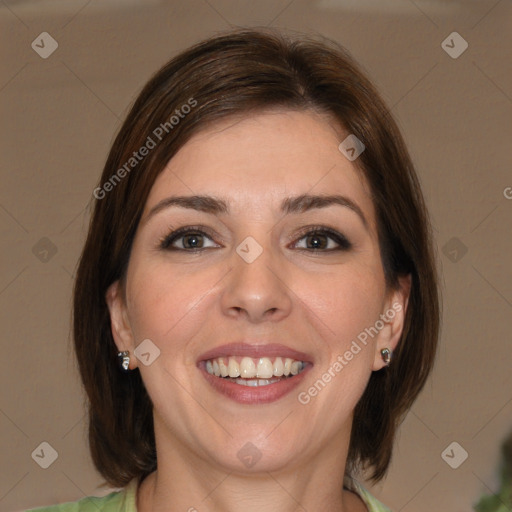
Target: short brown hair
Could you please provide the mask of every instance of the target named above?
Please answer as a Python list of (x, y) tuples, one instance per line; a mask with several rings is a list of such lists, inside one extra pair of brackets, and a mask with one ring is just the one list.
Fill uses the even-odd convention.
[[(149, 192), (156, 178), (176, 152), (198, 131), (223, 118), (275, 108), (315, 111), (332, 115), (342, 128), (363, 141), (366, 149), (355, 162), (369, 183), (376, 212), (381, 258), (388, 288), (396, 288), (401, 275), (412, 275), (412, 284), (403, 332), (391, 365), (382, 371), (373, 372), (367, 387), (355, 410), (346, 473), (350, 477), (358, 468), (371, 469), (370, 476), (374, 481), (382, 480), (390, 463), (396, 429), (422, 388), (433, 366), (437, 344), (440, 313), (436, 270), (430, 224), (417, 176), (401, 135), (388, 109), (369, 80), (345, 50), (333, 41), (309, 36), (291, 37), (271, 29), (231, 31), (206, 40), (188, 49), (170, 61), (150, 79), (134, 103), (111, 148), (98, 187), (87, 239), (78, 267), (74, 291), (74, 340), (79, 369), (88, 398), (90, 448), (94, 465), (111, 486), (124, 486), (134, 477), (141, 479), (156, 469), (157, 462), (151, 402), (138, 370), (124, 374), (119, 371), (116, 346), (113, 340), (105, 294), (110, 284), (125, 276), (133, 239)], [(131, 161), (133, 152), (157, 138), (155, 132), (162, 135), (156, 146), (137, 162)]]

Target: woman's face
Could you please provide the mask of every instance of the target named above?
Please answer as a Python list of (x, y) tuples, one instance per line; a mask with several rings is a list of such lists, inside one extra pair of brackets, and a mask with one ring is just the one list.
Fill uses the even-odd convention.
[[(353, 411), (372, 373), (384, 367), (380, 352), (383, 347), (394, 348), (400, 336), (408, 291), (387, 292), (379, 250), (374, 207), (361, 172), (337, 148), (347, 135), (314, 112), (276, 111), (248, 116), (241, 120), (227, 119), (193, 137), (169, 163), (152, 186), (133, 244), (124, 291), (115, 283), (107, 294), (115, 340), (119, 350), (131, 350), (131, 368), (138, 367), (154, 406), (157, 447), (230, 470), (263, 471), (298, 466), (348, 443)], [(313, 200), (316, 196), (329, 197), (329, 201)]]

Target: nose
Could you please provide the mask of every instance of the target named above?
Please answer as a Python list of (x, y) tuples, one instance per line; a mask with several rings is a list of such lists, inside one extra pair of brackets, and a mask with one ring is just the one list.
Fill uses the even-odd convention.
[(245, 259), (236, 252), (233, 253), (233, 260), (232, 269), (226, 277), (225, 284), (221, 299), (221, 306), (224, 314), (233, 317), (244, 317), (252, 323), (260, 323), (266, 321), (278, 321), (287, 317), (291, 310), (293, 293), (287, 284), (286, 271), (283, 263), (280, 263), (278, 256), (272, 254), (271, 250), (264, 247), (261, 253), (255, 260)]

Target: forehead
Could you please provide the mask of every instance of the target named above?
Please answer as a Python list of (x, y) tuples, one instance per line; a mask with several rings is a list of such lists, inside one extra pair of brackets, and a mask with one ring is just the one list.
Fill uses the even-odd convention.
[(329, 117), (312, 112), (282, 111), (271, 111), (225, 119), (199, 132), (188, 141), (170, 161), (154, 183), (146, 204), (146, 212), (158, 202), (172, 195), (182, 195), (207, 194), (229, 199), (232, 214), (241, 214), (252, 208), (276, 211), (283, 198), (301, 194), (342, 194), (355, 201), (366, 214), (371, 224), (374, 214), (369, 187), (361, 171), (339, 151), (338, 146), (348, 134)]

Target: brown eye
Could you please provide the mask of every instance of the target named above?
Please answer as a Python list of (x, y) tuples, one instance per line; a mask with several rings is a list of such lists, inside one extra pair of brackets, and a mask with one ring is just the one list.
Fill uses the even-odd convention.
[(202, 247), (203, 245), (202, 235), (197, 233), (195, 234), (186, 235), (182, 237), (181, 237), (183, 241), (183, 245), (187, 248), (195, 248)]
[[(308, 248), (315, 249), (323, 249), (327, 248), (328, 244), (328, 238), (326, 235), (320, 234), (315, 234), (313, 235), (309, 235), (306, 237)], [(311, 246), (308, 245), (311, 244)]]
[[(160, 243), (160, 248), (167, 250), (177, 250), (193, 252), (195, 250), (200, 250), (212, 247), (218, 247), (218, 245), (214, 243), (211, 237), (199, 229), (191, 227), (186, 227), (174, 231), (162, 239)], [(206, 244), (208, 240), (212, 242), (212, 244), (208, 246)]]
[(348, 250), (353, 246), (346, 238), (346, 237), (339, 233), (328, 229), (323, 228), (321, 229), (315, 229), (307, 232), (298, 240), (297, 245), (300, 241), (305, 240), (305, 247), (296, 247), (298, 248), (313, 251), (318, 251), (326, 252), (342, 250)]

